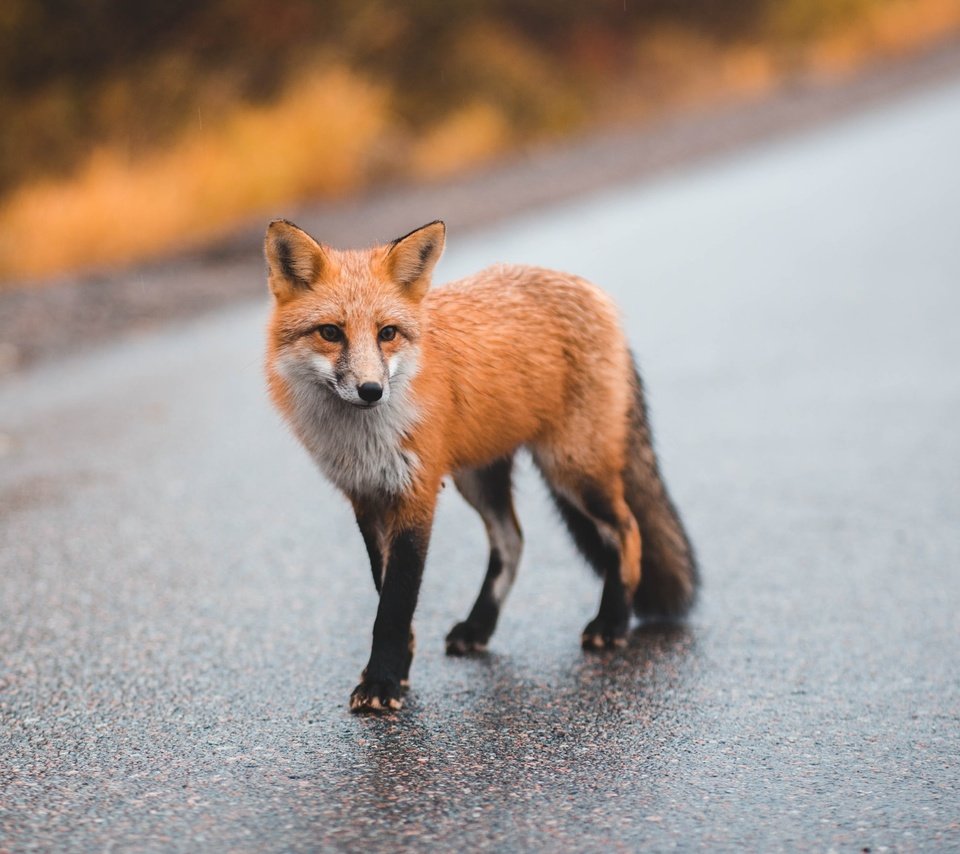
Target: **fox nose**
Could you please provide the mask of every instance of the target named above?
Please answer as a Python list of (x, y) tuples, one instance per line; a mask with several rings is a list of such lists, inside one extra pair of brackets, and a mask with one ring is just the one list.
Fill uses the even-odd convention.
[(380, 400), (383, 394), (383, 388), (379, 383), (373, 382), (364, 382), (358, 386), (358, 394), (363, 401), (370, 403)]

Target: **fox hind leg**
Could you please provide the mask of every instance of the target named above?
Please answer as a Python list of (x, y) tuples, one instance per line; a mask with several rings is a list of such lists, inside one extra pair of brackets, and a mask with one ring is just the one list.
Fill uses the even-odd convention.
[(593, 483), (574, 490), (560, 487), (548, 477), (548, 485), (559, 512), (578, 548), (588, 562), (603, 579), (603, 590), (597, 615), (584, 629), (581, 640), (584, 649), (600, 649), (624, 646), (629, 625), (631, 603), (639, 581), (641, 543), (637, 524), (614, 480), (614, 489), (604, 489)]
[(507, 456), (483, 468), (458, 472), (454, 477), (455, 485), (466, 500), (481, 516), (489, 538), (490, 552), (486, 574), (479, 594), (467, 618), (453, 627), (446, 638), (446, 652), (451, 655), (462, 655), (484, 649), (495, 628), (504, 601), (514, 581), (522, 550), (522, 535), (513, 506), (511, 479), (513, 459)]

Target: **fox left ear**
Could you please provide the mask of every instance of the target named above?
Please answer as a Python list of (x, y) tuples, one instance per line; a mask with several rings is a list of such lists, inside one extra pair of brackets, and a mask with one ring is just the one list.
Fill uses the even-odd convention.
[(437, 220), (419, 228), (395, 240), (390, 244), (386, 258), (387, 267), (393, 279), (404, 288), (405, 292), (412, 298), (419, 301), (423, 297), (430, 285), (431, 274), (444, 249), (445, 239), (445, 224), (441, 221)]

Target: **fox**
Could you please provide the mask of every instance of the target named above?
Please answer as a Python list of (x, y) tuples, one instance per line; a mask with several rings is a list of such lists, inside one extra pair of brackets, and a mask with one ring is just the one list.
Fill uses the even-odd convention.
[(432, 289), (432, 273), (445, 247), (446, 226), (436, 220), (388, 243), (361, 250), (341, 250), (322, 244), (290, 221), (278, 218), (267, 226), (264, 248), (272, 307), (267, 329), (266, 376), (270, 400), (322, 472), (351, 502), (379, 598), (368, 663), (348, 701), (352, 712), (389, 712), (401, 709), (414, 654), (413, 620), (439, 492), (447, 477), (481, 518), (490, 545), (482, 587), (467, 617), (446, 635), (446, 653), (461, 657), (485, 650), (518, 571), (524, 541), (511, 496), (515, 454), (523, 448), (530, 454), (578, 550), (603, 581), (599, 610), (582, 631), (581, 644), (586, 651), (625, 647), (632, 611), (642, 618), (680, 618), (693, 606), (699, 578), (692, 545), (662, 478), (653, 446), (642, 382), (613, 302), (599, 287), (579, 277), (535, 266), (501, 265)]

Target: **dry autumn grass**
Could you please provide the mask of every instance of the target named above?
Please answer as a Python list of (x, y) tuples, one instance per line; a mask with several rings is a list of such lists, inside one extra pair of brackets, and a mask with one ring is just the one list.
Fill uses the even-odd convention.
[[(61, 271), (127, 263), (177, 248), (200, 245), (248, 216), (274, 214), (295, 200), (334, 196), (359, 189), (386, 172), (429, 180), (466, 169), (504, 153), (529, 133), (512, 126), (505, 111), (489, 100), (475, 100), (458, 107), (414, 137), (391, 111), (391, 92), (344, 67), (321, 67), (305, 73), (269, 107), (239, 107), (215, 124), (190, 127), (164, 152), (133, 161), (118, 147), (103, 147), (70, 179), (25, 185), (4, 199), (0, 211), (0, 280), (41, 280)], [(498, 73), (529, 81), (532, 76), (557, 104), (553, 132), (561, 132), (581, 121), (635, 118), (672, 106), (764, 92), (797, 67), (832, 75), (856, 69), (867, 59), (910, 51), (960, 28), (959, 0), (893, 0), (865, 10), (856, 20), (790, 49), (787, 63), (782, 50), (754, 44), (722, 47), (677, 30), (650, 33), (637, 49), (636, 69), (597, 91), (593, 113), (577, 117), (541, 63), (514, 44), (502, 53)], [(472, 48), (484, 52), (491, 35), (480, 34)], [(784, 29), (798, 30), (797, 21), (783, 21)]]
[(309, 75), (277, 102), (266, 108), (238, 110), (217, 127), (190, 129), (167, 152), (133, 163), (120, 151), (108, 148), (98, 151), (72, 180), (25, 186), (8, 199), (0, 214), (0, 272), (2, 276), (38, 277), (78, 266), (127, 262), (182, 244), (196, 244), (215, 236), (242, 214), (266, 209), (297, 197), (341, 194), (357, 186), (364, 178), (365, 158), (386, 125), (386, 100), (384, 92), (339, 68)]

